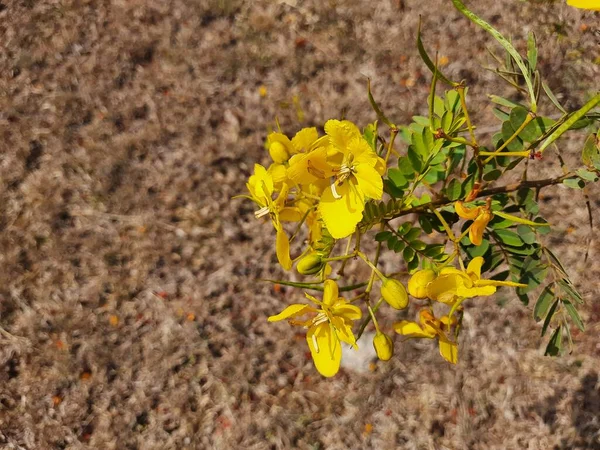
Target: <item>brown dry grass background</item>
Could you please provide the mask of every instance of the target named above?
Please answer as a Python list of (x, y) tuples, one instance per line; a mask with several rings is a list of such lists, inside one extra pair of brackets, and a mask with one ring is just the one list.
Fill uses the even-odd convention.
[[(541, 210), (556, 227), (547, 240), (571, 269), (572, 277), (588, 302), (582, 311), (588, 332), (576, 335), (574, 354), (557, 359), (546, 358), (531, 310), (506, 291), (493, 300), (473, 301), (467, 312), (459, 365), (449, 368), (430, 342), (399, 342), (394, 360), (363, 372), (345, 368), (335, 379), (323, 380), (312, 367), (303, 338), (284, 324), (266, 324), (266, 317), (301, 297), (299, 292), (275, 291), (260, 278), (284, 278), (275, 261), (271, 228), (254, 220), (250, 202), (230, 199), (241, 191), (255, 161), (269, 162), (262, 143), (276, 116), (287, 133), (343, 115), (363, 125), (374, 118), (366, 100), (365, 79), (372, 76), (375, 95), (397, 123), (408, 123), (412, 114), (425, 112), (429, 78), (414, 45), (418, 14), (423, 14), (427, 47), (448, 58), (447, 74), (471, 84), (470, 103), (481, 125), (498, 125), (484, 94), (511, 92), (480, 66), (488, 63), (485, 47), (496, 48), (488, 37), (453, 10), (449, 0), (358, 1), (124, 0), (1, 0), (0, 17), (0, 448), (13, 449), (475, 449), (600, 449), (599, 243), (593, 238), (588, 262), (582, 259), (590, 233), (582, 194), (557, 187), (546, 191)], [(541, 43), (539, 67), (567, 107), (576, 108), (598, 84), (599, 16), (556, 3), (487, 0), (469, 3), (523, 49), (527, 32), (535, 28)], [(551, 155), (538, 165), (540, 177), (560, 172)], [(567, 160), (573, 160), (581, 140), (560, 147)], [(413, 317), (415, 306), (410, 311), (386, 316), (384, 327), (399, 317)], [(590, 191), (595, 215), (600, 205), (597, 187)], [(261, 84), (267, 87), (266, 98), (258, 95)]]

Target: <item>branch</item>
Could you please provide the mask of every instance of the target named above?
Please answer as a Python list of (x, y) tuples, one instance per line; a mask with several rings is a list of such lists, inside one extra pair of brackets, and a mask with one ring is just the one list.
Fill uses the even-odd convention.
[[(518, 183), (514, 183), (503, 186), (481, 190), (475, 198), (487, 197), (498, 194), (513, 192), (523, 188), (533, 188), (540, 189), (547, 186), (561, 184), (564, 180), (577, 177), (576, 173), (571, 172), (556, 178), (551, 178), (538, 180), (522, 181)], [(445, 197), (440, 198), (440, 199), (411, 208), (397, 212), (391, 217), (385, 219), (389, 220), (410, 214), (424, 212), (455, 202)]]

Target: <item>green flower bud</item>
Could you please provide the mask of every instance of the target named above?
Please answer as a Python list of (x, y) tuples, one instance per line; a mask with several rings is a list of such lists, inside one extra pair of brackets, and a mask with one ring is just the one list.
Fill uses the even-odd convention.
[(396, 309), (403, 309), (407, 307), (408, 303), (408, 295), (406, 289), (402, 283), (397, 280), (389, 278), (386, 278), (383, 283), (381, 289), (381, 294), (385, 301), (392, 307)]
[(434, 280), (436, 276), (433, 270), (429, 269), (426, 269), (415, 272), (408, 282), (408, 291), (410, 295), (417, 299), (423, 299), (427, 297), (427, 286), (430, 282)]
[(324, 264), (322, 256), (316, 253), (310, 253), (302, 258), (297, 264), (296, 268), (298, 272), (303, 275), (312, 275), (318, 273), (322, 268)]
[(391, 338), (386, 334), (378, 331), (373, 340), (373, 345), (375, 349), (377, 355), (380, 360), (384, 361), (388, 361), (393, 356), (394, 348), (393, 342)]
[(290, 156), (287, 150), (283, 144), (279, 142), (273, 142), (269, 147), (269, 153), (274, 162), (279, 164), (283, 163), (288, 160)]

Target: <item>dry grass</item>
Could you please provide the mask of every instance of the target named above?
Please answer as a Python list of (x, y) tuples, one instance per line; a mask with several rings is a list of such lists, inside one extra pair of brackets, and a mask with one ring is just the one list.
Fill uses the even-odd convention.
[[(303, 338), (282, 325), (268, 325), (264, 319), (299, 295), (290, 291), (275, 292), (258, 278), (285, 277), (276, 267), (270, 229), (253, 221), (252, 204), (229, 200), (241, 191), (255, 161), (268, 162), (261, 142), (277, 116), (286, 132), (344, 114), (361, 124), (373, 119), (365, 94), (365, 76), (372, 76), (375, 94), (397, 123), (407, 123), (413, 114), (425, 111), (429, 77), (414, 46), (418, 13), (423, 13), (427, 45), (449, 59), (447, 73), (470, 82), (473, 109), (484, 124), (496, 124), (483, 94), (510, 92), (489, 73), (480, 71), (490, 39), (453, 11), (448, 0), (362, 2), (323, 1), (159, 0), (2, 0), (0, 7), (0, 267), (0, 447), (10, 449), (264, 449), (268, 448), (493, 449), (600, 449), (599, 330), (599, 243), (594, 238), (588, 263), (581, 260), (588, 234), (582, 197), (560, 187), (547, 192), (541, 209), (557, 227), (549, 239), (568, 265), (588, 304), (582, 311), (589, 330), (577, 339), (572, 357), (545, 359), (531, 311), (505, 292), (494, 301), (474, 302), (467, 316), (459, 366), (447, 367), (430, 343), (397, 341), (395, 360), (366, 373), (344, 370), (335, 380), (320, 379), (307, 356)], [(555, 4), (484, 0), (472, 4), (523, 49), (527, 30), (536, 29), (540, 43), (540, 68), (567, 106), (576, 107), (597, 84), (598, 16)], [(539, 164), (541, 176), (558, 169), (548, 161)], [(594, 212), (600, 205), (597, 187), (592, 192)], [(577, 141), (563, 153), (575, 156)], [(259, 86), (267, 87), (267, 97), (259, 97)]]

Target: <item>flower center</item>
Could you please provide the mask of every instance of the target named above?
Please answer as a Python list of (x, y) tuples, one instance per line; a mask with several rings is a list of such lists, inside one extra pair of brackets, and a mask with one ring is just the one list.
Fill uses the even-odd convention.
[(256, 211), (255, 212), (254, 214), (256, 219), (258, 219), (265, 216), (265, 215), (269, 214), (270, 210), (269, 210), (268, 206), (265, 206), (260, 209)]

